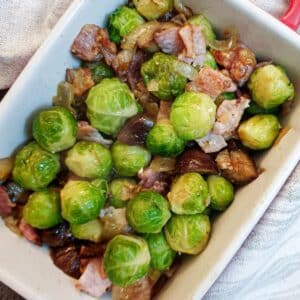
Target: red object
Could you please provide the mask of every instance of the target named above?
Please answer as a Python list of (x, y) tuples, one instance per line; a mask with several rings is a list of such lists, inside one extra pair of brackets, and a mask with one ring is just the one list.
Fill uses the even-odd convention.
[(300, 24), (300, 0), (290, 0), (290, 3), (287, 11), (284, 16), (283, 15), (280, 19), (281, 21), (292, 29), (296, 31)]

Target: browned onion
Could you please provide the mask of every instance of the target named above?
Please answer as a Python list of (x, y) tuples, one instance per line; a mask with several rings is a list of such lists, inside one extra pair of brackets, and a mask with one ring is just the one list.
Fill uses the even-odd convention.
[(239, 40), (239, 34), (237, 30), (235, 29), (229, 29), (226, 31), (226, 35), (230, 37), (229, 38), (225, 40), (218, 40), (208, 41), (208, 46), (213, 49), (219, 51), (226, 51), (231, 50), (236, 48), (238, 40)]
[(13, 158), (3, 158), (5, 159), (0, 159), (0, 181), (3, 181), (7, 179), (10, 175), (12, 171), (13, 165)]
[(148, 167), (152, 170), (156, 172), (171, 172), (175, 170), (176, 159), (174, 158), (167, 157), (155, 156), (151, 162), (150, 166)]
[(184, 3), (183, 5), (182, 0), (174, 0), (174, 7), (176, 11), (183, 14), (187, 17), (191, 17), (193, 14), (193, 12), (188, 7), (184, 6)]
[(188, 64), (180, 61), (176, 61), (174, 64), (174, 68), (175, 72), (189, 79), (190, 80), (194, 80), (196, 79), (198, 75), (198, 71), (195, 68)]

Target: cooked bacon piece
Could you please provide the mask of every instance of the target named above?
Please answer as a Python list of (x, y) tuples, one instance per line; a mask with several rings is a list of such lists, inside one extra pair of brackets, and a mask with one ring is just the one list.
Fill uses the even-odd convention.
[(239, 98), (241, 99), (233, 100), (224, 100), (220, 105), (217, 110), (216, 118), (216, 122), (213, 129), (213, 134), (222, 136), (226, 139), (231, 138), (234, 132), (238, 126), (246, 108), (249, 106), (250, 100), (244, 97)]
[(41, 241), (36, 229), (35, 229), (30, 225), (26, 223), (24, 219), (21, 219), (21, 221), (19, 225), (19, 228), (24, 237), (29, 241), (37, 245), (41, 246)]
[(88, 68), (79, 68), (77, 69), (67, 69), (66, 72), (66, 79), (73, 87), (74, 94), (77, 96), (81, 96), (95, 84), (94, 79), (93, 81), (91, 70)]
[(94, 297), (99, 297), (103, 295), (109, 288), (111, 284), (110, 280), (105, 276), (105, 278), (102, 269), (102, 259), (99, 257), (91, 260), (90, 260), (85, 269), (83, 273), (78, 280), (75, 285), (79, 290), (85, 292)]
[(104, 244), (95, 243), (91, 242), (86, 242), (85, 244), (81, 245), (80, 250), (80, 257), (83, 258), (92, 258), (101, 256), (104, 253), (106, 245)]
[(0, 186), (0, 216), (5, 217), (7, 217), (12, 214), (12, 208), (16, 206), (10, 199), (7, 190), (2, 186)]
[(181, 174), (191, 172), (197, 172), (203, 174), (217, 174), (217, 167), (213, 157), (208, 154), (205, 153), (199, 149), (189, 149), (185, 151), (177, 158), (176, 167), (176, 171)]
[(227, 144), (223, 136), (215, 134), (212, 132), (211, 132), (204, 137), (200, 139), (197, 139), (196, 141), (202, 150), (206, 153), (214, 153), (219, 151), (227, 146)]
[(118, 78), (124, 82), (126, 82), (127, 81), (128, 73), (129, 68), (134, 55), (133, 51), (125, 50), (121, 50), (117, 55), (112, 61), (111, 65), (116, 74), (117, 74)]
[(208, 67), (202, 67), (196, 79), (190, 82), (186, 86), (186, 91), (202, 92), (207, 94), (214, 98), (218, 96), (223, 92), (234, 92), (237, 88), (231, 78), (226, 76), (221, 72)]
[(100, 30), (97, 41), (98, 41), (99, 45), (100, 52), (104, 58), (105, 61), (108, 66), (111, 66), (116, 56), (117, 52), (117, 48), (116, 44), (111, 41), (110, 41), (108, 33), (106, 29), (104, 29), (100, 28)]
[(258, 177), (258, 171), (256, 165), (254, 161), (247, 153), (240, 149), (230, 149), (230, 148), (222, 151), (217, 155), (216, 160), (217, 165), (219, 170), (221, 171), (222, 175), (235, 184), (242, 185), (250, 182)]

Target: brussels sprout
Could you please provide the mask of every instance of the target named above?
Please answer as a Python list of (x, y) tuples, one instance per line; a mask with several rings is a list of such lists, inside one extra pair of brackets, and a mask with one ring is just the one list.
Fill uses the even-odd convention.
[(33, 126), (32, 130), (33, 136), (39, 145), (46, 150), (50, 152), (54, 153), (70, 148), (76, 142), (77, 130), (77, 123), (72, 113), (65, 108), (60, 106), (42, 110), (35, 118), (33, 122)]
[(189, 23), (195, 25), (200, 25), (202, 28), (203, 33), (205, 37), (207, 43), (209, 43), (213, 42), (216, 38), (216, 34), (215, 34), (211, 25), (209, 21), (205, 16), (201, 15), (195, 15), (188, 20)]
[(153, 20), (158, 18), (173, 9), (173, 0), (162, 0), (158, 1), (148, 0), (133, 0), (133, 2), (138, 12), (148, 20)]
[(104, 258), (103, 262), (104, 270), (108, 277), (112, 282), (113, 284), (121, 286), (128, 286), (136, 281), (146, 275), (149, 270), (151, 260), (149, 250), (147, 244), (145, 240), (139, 237), (130, 236), (122, 235), (118, 235), (111, 240), (108, 244), (104, 254)]
[(270, 109), (266, 109), (262, 107), (261, 107), (253, 101), (251, 101), (249, 106), (246, 110), (247, 113), (251, 115), (264, 114), (275, 114), (279, 112), (279, 107), (275, 107)]
[(70, 227), (71, 232), (74, 237), (78, 239), (88, 240), (96, 243), (100, 242), (102, 233), (102, 225), (100, 219), (96, 219), (83, 224), (71, 224)]
[(187, 173), (182, 175), (173, 183), (170, 191), (167, 196), (169, 201), (172, 212), (179, 214), (195, 214), (202, 213), (208, 205), (209, 199), (208, 189), (207, 184), (200, 174), (196, 173)]
[(135, 176), (140, 169), (148, 165), (151, 159), (150, 153), (144, 148), (140, 146), (131, 146), (123, 144), (116, 142), (112, 147), (111, 151), (112, 155), (114, 169), (115, 169), (116, 173), (122, 176)]
[(148, 246), (150, 253), (151, 258), (151, 262), (150, 264), (152, 268), (162, 271), (168, 269), (172, 264), (175, 258), (176, 254), (176, 252), (170, 247), (165, 238), (164, 234), (161, 231), (160, 233), (150, 234), (145, 235), (144, 237), (148, 244)]
[(60, 204), (59, 193), (53, 190), (44, 190), (35, 192), (29, 196), (28, 201), (25, 205), (23, 211), (23, 216), (26, 222), (32, 226), (39, 229), (44, 229), (52, 227), (60, 223), (61, 219), (60, 208)]
[[(161, 53), (156, 53), (153, 58), (149, 60), (142, 65), (141, 72), (142, 76), (147, 87), (154, 95), (163, 100), (170, 100), (184, 92), (184, 89), (187, 82), (187, 79), (176, 71), (176, 66), (179, 62), (173, 56)], [(150, 87), (155, 85), (155, 88)]]
[(170, 118), (173, 126), (179, 137), (185, 140), (190, 140), (199, 139), (207, 135), (214, 125), (215, 121), (216, 110), (216, 106), (211, 98), (207, 95), (203, 93), (186, 92), (178, 97), (177, 97), (171, 108)]
[(168, 243), (172, 249), (178, 252), (183, 253), (194, 255), (198, 254), (205, 249), (209, 239), (211, 227), (209, 217), (201, 214), (195, 215), (175, 215), (171, 218), (167, 224), (164, 229), (165, 235)]
[(16, 156), (12, 173), (13, 175), (13, 180), (24, 188), (36, 191), (45, 188), (49, 183), (53, 181), (60, 170), (60, 166), (59, 155), (50, 153), (41, 148), (36, 142), (31, 142), (19, 151)]
[(105, 78), (111, 78), (115, 76), (113, 70), (107, 65), (104, 62), (100, 61), (101, 62), (85, 63), (84, 62), (83, 67), (86, 67), (90, 69), (92, 73), (93, 80), (96, 84), (103, 80)]
[(126, 84), (121, 82), (118, 78), (105, 78), (90, 90), (86, 101), (87, 107), (87, 116), (90, 121), (92, 126), (106, 134), (112, 135), (116, 135), (119, 130), (127, 119), (137, 114), (138, 110), (134, 96)]
[(248, 87), (252, 95), (252, 99), (260, 106), (266, 109), (270, 109), (274, 108), (278, 106), (286, 101), (293, 99), (295, 92), (294, 87), (287, 76), (283, 68), (270, 64), (256, 69), (251, 75), (248, 83)]
[(220, 95), (224, 98), (222, 99), (228, 100), (232, 100), (236, 99), (236, 96), (234, 92), (224, 92)]
[(133, 195), (133, 191), (136, 186), (136, 181), (132, 179), (120, 178), (119, 179), (115, 179), (111, 182), (109, 187), (110, 201), (111, 205), (115, 207), (116, 208), (121, 208), (126, 206), (129, 199), (130, 200), (131, 199)]
[(256, 115), (245, 121), (239, 126), (238, 130), (238, 134), (243, 145), (251, 149), (256, 150), (262, 150), (271, 147), (273, 143), (279, 134), (280, 129), (281, 127), (278, 119), (275, 115), (266, 114), (264, 115)]
[(173, 157), (178, 155), (184, 150), (186, 142), (180, 139), (177, 135), (172, 125), (169, 120), (163, 119), (158, 122), (150, 131), (147, 136), (146, 142), (147, 148), (152, 154), (163, 156), (169, 156)]
[(207, 179), (207, 181), (209, 193), (211, 197), (211, 201), (210, 205), (214, 210), (223, 211), (230, 205), (234, 198), (234, 189), (232, 183), (227, 180), (223, 177), (215, 175), (210, 175)]
[(73, 224), (83, 224), (88, 222), (94, 219), (99, 215), (100, 211), (103, 207), (105, 202), (105, 192), (98, 187), (92, 183), (85, 181), (69, 181), (64, 187), (61, 191), (61, 195), (62, 215), (64, 219)]
[(206, 66), (211, 68), (215, 70), (219, 69), (218, 68), (218, 67), (213, 55), (212, 55), (210, 51), (206, 51), (205, 62), (204, 60), (203, 66)]
[(122, 6), (110, 15), (108, 23), (108, 28), (109, 36), (112, 41), (116, 43), (120, 43), (123, 37), (127, 35), (133, 30), (140, 25), (144, 23), (144, 19), (140, 16), (136, 10), (125, 6)]
[(76, 143), (74, 147), (68, 151), (67, 156), (65, 162), (67, 166), (72, 172), (81, 177), (92, 178), (100, 177), (103, 178), (107, 178), (110, 173), (112, 166), (112, 160), (111, 155), (109, 150), (102, 145), (94, 142), (83, 141)]
[(139, 193), (132, 199), (129, 202), (126, 209), (126, 215), (129, 225), (136, 231), (140, 233), (156, 233), (160, 232), (163, 226), (164, 226), (171, 216), (168, 203), (166, 199), (158, 193), (153, 191), (144, 191)]

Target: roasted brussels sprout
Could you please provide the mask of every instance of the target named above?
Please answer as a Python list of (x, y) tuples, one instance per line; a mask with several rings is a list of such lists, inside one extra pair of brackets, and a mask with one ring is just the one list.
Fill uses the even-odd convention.
[(61, 198), (62, 214), (63, 218), (72, 224), (83, 224), (88, 222), (98, 217), (100, 211), (103, 207), (106, 199), (106, 192), (94, 184), (86, 181), (69, 181), (64, 187), (61, 191)]
[(219, 69), (218, 68), (218, 67), (213, 55), (212, 55), (210, 51), (207, 51), (206, 53), (205, 60), (203, 64), (203, 66), (206, 66), (211, 68), (215, 70)]
[(281, 127), (278, 119), (276, 116), (269, 114), (261, 115), (256, 115), (245, 121), (239, 126), (238, 130), (238, 134), (243, 145), (251, 149), (256, 150), (262, 150), (271, 147), (273, 143), (279, 134), (280, 129)]
[(198, 254), (205, 249), (209, 239), (211, 227), (209, 217), (201, 214), (195, 215), (173, 215), (167, 224), (164, 229), (165, 235), (168, 243), (172, 249), (180, 253), (184, 253), (194, 255)]
[(207, 179), (208, 188), (211, 199), (211, 201), (210, 206), (215, 210), (220, 211), (224, 211), (230, 205), (234, 198), (234, 189), (232, 184), (228, 180), (223, 177), (215, 175), (210, 175)]
[(111, 155), (109, 150), (102, 145), (94, 142), (82, 141), (77, 143), (76, 143), (74, 147), (68, 151), (67, 156), (65, 162), (67, 166), (72, 172), (81, 177), (92, 178), (107, 178), (112, 168), (112, 160)]
[(216, 110), (216, 106), (211, 98), (207, 95), (203, 93), (186, 92), (181, 95), (177, 97), (171, 108), (171, 112), (170, 116), (171, 122), (173, 126), (179, 137), (185, 140), (190, 140), (199, 139), (207, 135), (214, 125), (215, 121)]
[(180, 139), (177, 135), (172, 125), (168, 119), (163, 119), (158, 122), (150, 131), (147, 136), (146, 142), (147, 148), (152, 154), (163, 156), (168, 156), (173, 157), (178, 155), (184, 150), (186, 142)]
[(61, 221), (59, 193), (53, 190), (44, 190), (35, 192), (29, 196), (28, 202), (25, 205), (23, 211), (23, 216), (26, 222), (32, 226), (39, 229), (44, 229), (52, 227), (56, 225)]
[(193, 25), (200, 25), (202, 28), (203, 33), (208, 44), (212, 42), (216, 39), (216, 34), (215, 34), (211, 25), (209, 21), (205, 16), (201, 15), (195, 15), (188, 20), (189, 23)]
[(264, 114), (275, 114), (279, 112), (279, 107), (275, 107), (270, 109), (266, 109), (262, 107), (261, 107), (256, 103), (253, 101), (251, 101), (249, 106), (246, 110), (247, 113), (251, 115)]
[(175, 258), (176, 254), (176, 252), (171, 248), (167, 242), (163, 233), (164, 232), (160, 232), (158, 233), (145, 235), (144, 237), (148, 244), (148, 247), (150, 252), (151, 260), (150, 264), (152, 268), (162, 271), (168, 269), (172, 264)]
[(112, 147), (111, 151), (112, 155), (113, 163), (114, 168), (117, 174), (123, 176), (135, 176), (140, 169), (148, 165), (150, 161), (151, 157), (150, 153), (144, 148), (140, 146), (131, 146), (123, 144), (116, 142)]
[(149, 270), (151, 260), (149, 250), (147, 244), (145, 240), (139, 237), (130, 236), (122, 235), (118, 235), (111, 240), (108, 244), (106, 250), (104, 254), (104, 261), (103, 259), (104, 270), (108, 277), (112, 282), (113, 284), (121, 286), (128, 286), (136, 281), (146, 275)]
[(209, 203), (209, 197), (207, 184), (201, 175), (197, 173), (187, 173), (180, 176), (172, 185), (171, 190), (167, 195), (170, 205), (172, 212), (179, 214), (189, 214), (189, 215), (201, 213), (205, 210)]
[(156, 53), (153, 58), (149, 60), (142, 65), (141, 72), (142, 76), (147, 87), (149, 91), (162, 100), (171, 100), (182, 93), (187, 82), (187, 79), (176, 71), (177, 66), (175, 65), (180, 63), (173, 56), (161, 53)]
[(140, 233), (156, 233), (160, 232), (163, 226), (164, 226), (171, 216), (169, 209), (169, 205), (166, 199), (158, 193), (153, 191), (144, 191), (139, 193), (132, 199), (129, 202), (126, 209), (126, 216), (130, 226), (136, 231)]
[(39, 145), (46, 150), (50, 152), (54, 153), (70, 148), (76, 142), (77, 128), (77, 123), (72, 113), (65, 108), (60, 106), (44, 109), (36, 116), (33, 122), (33, 126), (32, 130), (33, 136)]
[(236, 99), (236, 96), (234, 92), (223, 92), (221, 95), (222, 98), (223, 96), (223, 99), (228, 100), (232, 100)]
[(120, 43), (123, 37), (130, 33), (133, 30), (140, 25), (144, 23), (144, 20), (135, 9), (130, 8), (125, 6), (122, 6), (112, 13), (109, 18), (108, 25), (108, 29), (110, 40), (111, 40), (116, 43)]
[(138, 12), (148, 20), (153, 20), (158, 18), (173, 9), (173, 0), (162, 0), (158, 1), (148, 0), (133, 0), (133, 2)]
[(99, 219), (95, 219), (83, 224), (72, 224), (70, 225), (70, 229), (72, 233), (73, 236), (78, 239), (87, 240), (97, 243), (98, 242), (100, 242), (102, 233), (102, 225), (100, 220)]
[(111, 181), (109, 188), (110, 201), (111, 205), (115, 207), (116, 208), (121, 208), (126, 206), (128, 202), (133, 196), (133, 191), (136, 186), (136, 181), (132, 179), (123, 178), (119, 178)]
[(126, 84), (121, 82), (118, 78), (105, 78), (90, 90), (86, 101), (87, 107), (87, 114), (92, 126), (106, 134), (112, 135), (116, 135), (121, 127), (127, 119), (137, 114), (138, 110), (134, 96)]
[(31, 142), (23, 148), (17, 153), (13, 168), (13, 180), (24, 188), (36, 191), (45, 188), (49, 183), (53, 181), (60, 170), (60, 166), (59, 155), (50, 153), (41, 148), (36, 142)]
[(257, 68), (252, 74), (248, 82), (248, 87), (252, 95), (252, 99), (260, 106), (266, 109), (271, 109), (276, 107), (288, 100), (292, 100), (295, 94), (294, 86), (290, 81), (286, 74), (285, 70), (281, 67), (270, 64)]
[(111, 78), (115, 76), (113, 70), (107, 65), (104, 62), (100, 61), (98, 62), (88, 63), (84, 63), (83, 66), (89, 68), (91, 71), (93, 80), (96, 84), (98, 83), (105, 78)]

